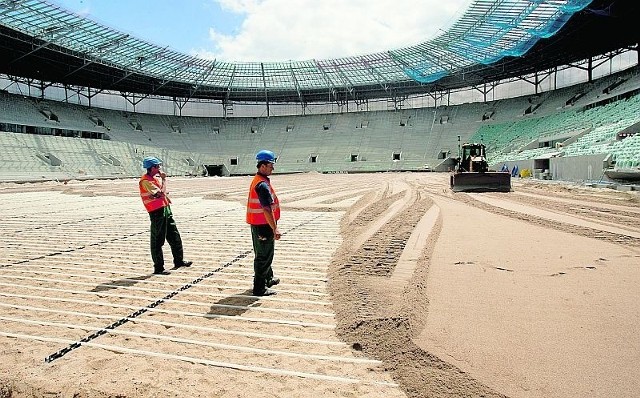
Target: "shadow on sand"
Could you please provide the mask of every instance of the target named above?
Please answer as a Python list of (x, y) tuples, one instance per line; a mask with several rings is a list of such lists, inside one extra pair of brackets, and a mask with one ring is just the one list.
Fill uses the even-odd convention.
[(222, 299), (212, 305), (209, 311), (205, 316), (205, 317), (218, 315), (237, 316), (244, 314), (249, 308), (253, 304), (259, 300), (259, 297), (252, 296), (252, 290), (248, 290), (238, 295), (233, 295)]
[(101, 292), (109, 290), (116, 289), (120, 287), (127, 287), (132, 286), (141, 281), (148, 279), (154, 275), (151, 274), (133, 278), (126, 278), (109, 282), (107, 283), (101, 284), (93, 288), (90, 292)]

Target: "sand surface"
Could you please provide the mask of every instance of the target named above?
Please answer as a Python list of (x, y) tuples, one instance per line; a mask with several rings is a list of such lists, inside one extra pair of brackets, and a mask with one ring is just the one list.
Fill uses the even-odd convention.
[[(276, 243), (274, 270), (281, 280), (276, 297), (251, 297), (252, 253), (249, 229), (244, 222), (244, 205), (250, 178), (169, 178), (172, 207), (192, 267), (175, 270), (169, 276), (152, 276), (148, 242), (149, 221), (138, 196), (136, 180), (0, 184), (0, 326), (0, 397), (477, 397), (636, 397), (640, 388), (640, 288), (640, 198), (637, 193), (517, 180), (511, 193), (453, 193), (447, 188), (448, 175), (435, 173), (393, 173), (346, 175), (273, 175), (282, 206), (282, 240)], [(168, 244), (164, 251), (168, 266), (172, 259)]]

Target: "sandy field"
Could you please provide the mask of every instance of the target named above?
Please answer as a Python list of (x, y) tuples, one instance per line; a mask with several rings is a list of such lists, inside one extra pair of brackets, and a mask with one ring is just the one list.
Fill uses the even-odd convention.
[[(275, 296), (251, 297), (253, 255), (249, 228), (244, 222), (246, 194), (251, 177), (168, 179), (173, 211), (192, 267), (175, 270), (168, 276), (153, 275), (148, 246), (150, 222), (137, 194), (137, 180), (0, 184), (0, 352), (0, 398), (17, 397), (500, 397), (639, 397), (640, 383), (640, 194), (549, 182), (514, 181), (511, 193), (452, 193), (448, 188), (448, 175), (436, 173), (324, 174), (274, 175), (272, 180), (282, 205), (281, 240), (276, 243), (274, 270), (281, 280)], [(171, 264), (171, 250), (165, 245), (166, 263)]]

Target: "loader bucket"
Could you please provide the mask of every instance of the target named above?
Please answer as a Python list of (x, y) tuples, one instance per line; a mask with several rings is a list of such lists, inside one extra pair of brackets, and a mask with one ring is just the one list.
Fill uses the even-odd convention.
[(451, 175), (451, 189), (455, 192), (511, 192), (511, 177), (510, 173), (504, 172), (489, 172), (481, 173), (466, 172), (462, 173), (455, 173)]

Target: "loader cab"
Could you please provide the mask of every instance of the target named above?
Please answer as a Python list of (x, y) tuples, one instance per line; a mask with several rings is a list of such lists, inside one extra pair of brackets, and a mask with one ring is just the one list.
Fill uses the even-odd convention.
[(458, 160), (458, 171), (463, 172), (484, 172), (488, 171), (488, 165), (486, 159), (485, 145), (476, 143), (466, 143), (461, 145), (460, 150), (460, 156)]
[(461, 148), (462, 152), (462, 158), (465, 159), (469, 157), (473, 158), (478, 157), (486, 158), (485, 150), (485, 146), (482, 144), (472, 143), (474, 144), (464, 143)]

